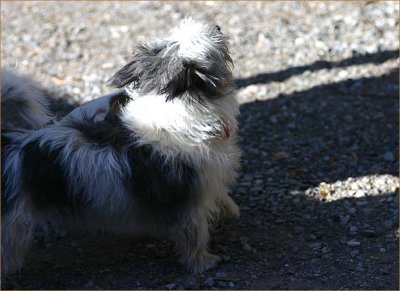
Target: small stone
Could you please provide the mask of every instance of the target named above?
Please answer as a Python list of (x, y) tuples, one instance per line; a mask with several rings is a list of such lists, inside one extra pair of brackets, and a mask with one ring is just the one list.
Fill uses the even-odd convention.
[(364, 190), (357, 190), (354, 195), (356, 198), (364, 197), (366, 193)]
[(84, 288), (87, 289), (93, 289), (95, 287), (95, 283), (94, 285), (93, 281), (89, 281), (88, 283), (84, 285)]
[(230, 288), (234, 288), (235, 286), (236, 285), (232, 282), (228, 282), (227, 286)]
[(357, 208), (351, 208), (347, 211), (351, 214), (355, 214), (357, 210), (355, 209)]
[(340, 222), (340, 224), (344, 226), (347, 225), (348, 221), (349, 223), (350, 217), (349, 215), (341, 215), (339, 216)]
[(325, 246), (325, 248), (324, 246), (321, 250), (321, 252), (325, 254), (329, 252), (331, 250), (329, 248)]
[(349, 229), (350, 232), (353, 233), (357, 232), (358, 228), (355, 226), (350, 226)]
[(240, 242), (243, 243), (247, 243), (249, 240), (247, 237), (243, 236), (240, 237)]
[(330, 196), (331, 192), (331, 191), (328, 185), (324, 183), (320, 183), (322, 184), (319, 187), (319, 195), (324, 198), (325, 198), (329, 196)]
[(147, 244), (146, 243), (145, 248), (150, 249), (154, 249), (155, 248), (155, 244), (148, 243), (150, 244)]
[(350, 251), (350, 255), (353, 259), (355, 257), (359, 254), (359, 251), (357, 250), (352, 250), (354, 251)]
[(320, 242), (316, 242), (314, 243), (310, 243), (309, 246), (310, 248), (316, 250), (321, 248), (321, 244)]
[(380, 252), (385, 252), (387, 250), (384, 248), (380, 248), (380, 250), (379, 248)]
[(171, 283), (166, 285), (165, 284), (165, 288), (169, 290), (173, 289), (176, 285), (175, 283)]
[(383, 155), (383, 159), (386, 161), (395, 161), (395, 158), (392, 152), (389, 151), (387, 152)]
[(243, 250), (248, 251), (250, 251), (248, 252), (252, 251), (252, 249), (250, 245), (246, 243), (247, 244), (243, 244), (242, 246)]
[(183, 283), (184, 288), (187, 289), (196, 290), (200, 288), (198, 279), (194, 276), (190, 276), (186, 278)]
[(373, 237), (377, 236), (377, 233), (373, 230), (367, 229), (363, 229), (365, 230), (362, 230), (361, 229), (360, 234), (366, 237)]
[(224, 288), (226, 287), (226, 282), (222, 281), (218, 281), (217, 284), (219, 287)]
[(393, 221), (389, 220), (386, 220), (383, 222), (383, 226), (387, 229), (391, 229), (393, 225)]
[(385, 275), (390, 274), (390, 271), (386, 268), (380, 268), (379, 270), (381, 274)]
[(175, 275), (165, 275), (167, 276), (163, 276), (162, 279), (165, 283), (173, 283), (171, 282), (175, 279)]
[(353, 247), (358, 246), (362, 243), (359, 242), (354, 240), (349, 241), (347, 242), (347, 246)]
[(214, 278), (213, 277), (209, 277), (203, 282), (203, 286), (207, 287), (211, 288), (210, 287), (214, 286), (215, 282)]
[(63, 231), (56, 232), (58, 233), (56, 234), (57, 238), (65, 238), (67, 234), (67, 231), (63, 230)]
[(242, 245), (242, 249), (246, 251), (252, 251), (252, 247), (248, 244), (249, 239), (247, 237), (243, 236), (241, 238), (240, 236), (240, 241)]
[(231, 259), (231, 257), (227, 255), (222, 255), (221, 257), (224, 262), (229, 262)]
[(215, 276), (215, 280), (226, 281), (236, 281), (235, 277), (233, 273), (223, 272), (217, 272)]
[(127, 259), (131, 259), (135, 258), (135, 255), (132, 253), (128, 253), (126, 256)]

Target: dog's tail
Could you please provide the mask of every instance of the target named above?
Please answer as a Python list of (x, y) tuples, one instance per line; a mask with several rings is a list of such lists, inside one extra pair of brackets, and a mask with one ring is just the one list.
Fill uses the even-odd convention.
[(10, 69), (1, 69), (1, 86), (2, 124), (2, 128), (6, 127), (17, 128), (15, 127), (29, 129), (42, 127), (50, 122), (53, 118), (53, 117), (48, 108), (48, 102), (46, 98), (46, 95), (35, 82), (26, 76), (21, 75)]

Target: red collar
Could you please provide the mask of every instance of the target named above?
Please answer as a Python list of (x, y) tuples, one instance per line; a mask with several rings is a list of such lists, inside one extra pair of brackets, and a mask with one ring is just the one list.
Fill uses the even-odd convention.
[(228, 139), (230, 136), (230, 131), (229, 127), (225, 124), (223, 127), (224, 131), (222, 137), (223, 140)]

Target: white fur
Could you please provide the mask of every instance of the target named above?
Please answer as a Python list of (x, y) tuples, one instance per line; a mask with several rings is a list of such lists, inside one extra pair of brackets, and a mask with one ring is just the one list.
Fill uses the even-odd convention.
[[(132, 90), (127, 90), (132, 99), (125, 108), (121, 116), (122, 122), (136, 134), (140, 144), (147, 144), (164, 155), (166, 159), (182, 158), (187, 160), (189, 164), (194, 165), (200, 175), (201, 183), (199, 207), (208, 213), (207, 217), (219, 212), (221, 207), (235, 216), (239, 216), (239, 210), (228, 194), (228, 188), (234, 181), (237, 176), (236, 172), (239, 166), (240, 152), (236, 142), (237, 128), (237, 122), (236, 118), (239, 113), (238, 105), (235, 95), (227, 96), (207, 103), (207, 106), (200, 106), (181, 99), (175, 99), (167, 102), (164, 95), (150, 95), (140, 96)], [(224, 122), (229, 128), (231, 133), (229, 138), (215, 137), (211, 132), (223, 132), (221, 126)]]

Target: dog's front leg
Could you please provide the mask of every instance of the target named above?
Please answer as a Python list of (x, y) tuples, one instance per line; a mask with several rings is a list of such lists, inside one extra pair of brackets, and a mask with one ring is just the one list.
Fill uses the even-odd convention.
[(216, 267), (221, 260), (217, 255), (210, 254), (207, 249), (209, 238), (208, 222), (205, 214), (201, 214), (202, 210), (193, 212), (200, 212), (201, 213), (192, 214), (182, 221), (176, 232), (171, 234), (175, 242), (181, 257), (180, 258), (181, 263), (185, 264), (190, 271), (194, 273), (200, 273), (209, 269)]
[(225, 193), (225, 194), (218, 198), (218, 206), (220, 210), (221, 214), (223, 218), (236, 220), (240, 218), (240, 212), (239, 207), (234, 201), (228, 194), (229, 193)]

